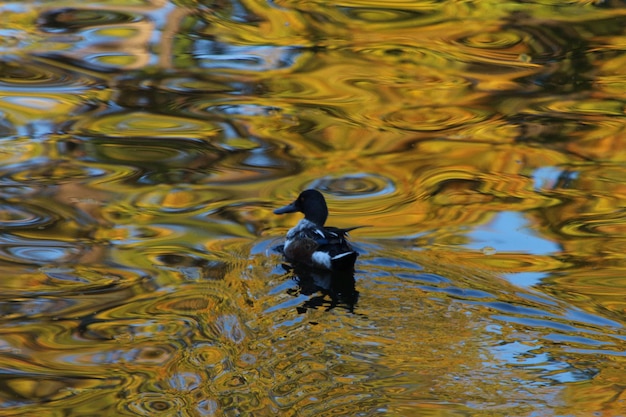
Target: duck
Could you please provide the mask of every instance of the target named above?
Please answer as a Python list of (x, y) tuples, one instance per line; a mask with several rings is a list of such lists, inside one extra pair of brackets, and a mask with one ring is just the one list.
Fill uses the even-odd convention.
[(288, 231), (282, 252), (286, 260), (294, 264), (303, 265), (321, 270), (336, 271), (342, 271), (353, 270), (358, 254), (349, 243), (347, 239), (348, 232), (362, 226), (347, 228), (328, 227), (324, 226), (328, 216), (328, 208), (323, 194), (316, 189), (308, 189), (301, 192), (295, 201), (287, 205), (274, 210), (274, 214), (281, 214), (299, 212), (304, 213), (304, 218)]

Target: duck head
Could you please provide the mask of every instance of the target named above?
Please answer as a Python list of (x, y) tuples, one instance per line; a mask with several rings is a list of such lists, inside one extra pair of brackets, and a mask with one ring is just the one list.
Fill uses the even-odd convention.
[(322, 228), (328, 216), (328, 209), (323, 195), (318, 190), (310, 189), (302, 192), (294, 202), (278, 209), (274, 210), (274, 214), (281, 214), (297, 212), (302, 212), (307, 219)]

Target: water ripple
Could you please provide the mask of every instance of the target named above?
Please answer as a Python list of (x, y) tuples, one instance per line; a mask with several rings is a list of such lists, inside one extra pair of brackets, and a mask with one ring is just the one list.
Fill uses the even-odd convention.
[(477, 33), (458, 40), (459, 43), (475, 48), (500, 49), (504, 49), (512, 47), (524, 41), (523, 38), (517, 33), (508, 31), (506, 32), (489, 32)]
[(86, 74), (67, 70), (58, 67), (52, 63), (45, 61), (29, 60), (7, 57), (3, 57), (0, 61), (0, 87), (3, 91), (27, 93), (31, 94), (36, 87), (38, 95), (45, 92), (57, 94), (60, 93), (71, 93), (84, 92), (101, 84), (99, 79)]
[(140, 209), (145, 212), (151, 212), (156, 214), (169, 213), (180, 213), (191, 212), (205, 209), (211, 203), (215, 202), (215, 194), (200, 193), (197, 189), (191, 188), (177, 187), (168, 189), (154, 190), (137, 194), (131, 203), (133, 207)]
[(563, 116), (571, 115), (571, 117), (586, 116), (624, 116), (624, 102), (617, 100), (608, 100), (562, 100), (547, 102), (537, 108), (541, 110), (546, 110), (551, 113)]
[[(65, 242), (40, 240), (36, 242), (29, 241), (21, 244), (17, 242), (18, 239), (6, 239), (0, 250), (0, 259), (11, 262), (23, 263), (41, 265), (46, 265), (52, 263), (67, 263), (79, 257), (85, 250), (80, 244), (72, 244)], [(8, 243), (12, 241), (16, 243)]]
[(424, 70), (431, 69), (433, 71), (425, 71), (418, 74), (410, 74), (399, 73), (405, 76), (400, 77), (398, 81), (409, 82), (413, 80), (422, 81), (418, 84), (422, 87), (429, 87), (436, 84), (449, 86), (460, 85), (469, 86), (470, 82), (465, 78), (454, 72), (448, 73), (442, 72), (440, 68), (446, 68), (454, 65), (457, 61), (455, 56), (439, 49), (431, 49), (424, 46), (415, 44), (388, 43), (380, 44), (377, 43), (364, 47), (355, 46), (357, 52), (370, 60), (374, 57), (385, 62), (386, 64), (396, 66), (400, 71), (401, 65), (414, 64), (424, 68)]
[[(183, 138), (178, 135), (174, 135), (166, 141), (156, 141), (144, 136), (125, 138), (114, 137), (85, 139), (83, 147), (85, 154), (83, 158), (100, 162), (100, 166), (106, 163), (108, 173), (101, 183), (113, 185), (123, 179), (128, 183), (137, 183), (145, 185), (164, 184), (202, 183), (228, 174), (227, 170), (219, 164), (224, 164), (225, 151), (214, 146), (200, 139), (192, 139)], [(141, 153), (134, 152), (139, 148), (143, 149)]]
[(229, 93), (238, 91), (238, 87), (229, 85), (229, 81), (233, 81), (226, 77), (205, 78), (197, 76), (185, 76), (181, 74), (177, 76), (174, 75), (161, 79), (158, 85), (158, 88), (163, 91), (181, 94), (186, 94), (197, 93), (208, 94)]
[[(547, 8), (548, 0), (520, 5), (480, 2), (435, 2), (355, 0), (337, 4), (291, 1), (135, 1), (62, 7), (46, 2), (4, 2), (0, 65), (1, 196), (0, 207), (0, 407), (14, 414), (35, 414), (43, 408), (82, 415), (99, 414), (300, 415), (388, 415), (491, 412), (498, 415), (529, 415), (556, 408), (571, 413), (570, 400), (609, 413), (619, 408), (624, 345), (624, 234), (623, 103), (616, 92), (623, 69), (620, 0)], [(332, 225), (374, 225), (351, 236), (360, 254), (355, 279), (360, 298), (354, 311), (319, 309), (329, 297), (292, 280), (272, 247), (301, 215), (274, 217), (269, 209), (293, 200), (300, 190), (314, 186), (328, 196)], [(615, 78), (609, 89), (594, 83), (599, 73)], [(545, 185), (536, 183), (543, 167), (555, 167)]]
[(310, 184), (310, 188), (315, 188), (321, 191), (346, 198), (364, 198), (383, 197), (396, 192), (396, 187), (392, 180), (377, 174), (365, 173), (360, 173), (356, 174), (348, 174), (340, 176), (329, 176), (320, 178), (315, 180)]
[(588, 236), (594, 236), (604, 238), (624, 238), (626, 231), (626, 213), (622, 211), (598, 218), (574, 218), (562, 223), (559, 229), (565, 236), (577, 236), (581, 237)]
[(162, 138), (201, 139), (213, 137), (220, 131), (219, 126), (211, 123), (192, 119), (166, 115), (159, 115), (143, 112), (123, 112), (117, 113), (104, 114), (96, 118), (84, 118), (73, 126), (72, 133), (78, 135), (117, 138), (152, 138), (157, 137)]
[(137, 22), (142, 21), (142, 16), (138, 14), (134, 14), (113, 10), (109, 10), (86, 8), (55, 8), (45, 11), (39, 15), (37, 23), (40, 29), (45, 32), (52, 33), (72, 33), (88, 27), (97, 26)]
[(27, 164), (23, 164), (15, 167), (5, 178), (9, 178), (14, 181), (23, 183), (34, 182), (41, 185), (46, 184), (57, 184), (59, 181), (77, 179), (93, 179), (99, 177), (104, 177), (110, 171), (93, 166), (89, 166), (77, 163), (57, 165), (38, 163), (40, 161), (33, 161), (29, 170)]
[(27, 185), (19, 182), (14, 182), (10, 181), (5, 177), (0, 176), (0, 189), (4, 198), (21, 198), (25, 199), (42, 193), (43, 185), (35, 186), (31, 184)]
[(124, 413), (129, 412), (134, 415), (145, 416), (154, 416), (155, 414), (164, 415), (174, 415), (178, 411), (189, 408), (185, 403), (185, 397), (165, 392), (155, 392), (151, 393), (138, 393), (127, 398), (118, 405), (119, 411)]
[(51, 213), (46, 212), (42, 209), (29, 207), (25, 205), (16, 206), (12, 204), (0, 204), (0, 227), (6, 228), (41, 227), (49, 224), (54, 221), (58, 220), (58, 216)]
[(411, 131), (439, 131), (472, 124), (485, 121), (490, 115), (487, 110), (474, 109), (457, 107), (406, 107), (385, 116), (385, 120), (391, 125), (398, 128)]
[(197, 60), (197, 64), (200, 68), (224, 71), (224, 70), (249, 71), (268, 71), (278, 69), (283, 69), (292, 67), (303, 51), (299, 48), (295, 48), (291, 46), (279, 47), (275, 46), (243, 45), (236, 45), (217, 42), (213, 40), (196, 40), (193, 44), (193, 57)]
[(395, 9), (387, 7), (383, 8), (349, 7), (343, 7), (339, 9), (349, 18), (364, 23), (372, 24), (383, 23), (393, 24), (404, 23), (409, 23), (414, 24), (416, 20), (421, 20), (431, 15), (429, 14), (422, 13), (416, 10), (402, 9)]

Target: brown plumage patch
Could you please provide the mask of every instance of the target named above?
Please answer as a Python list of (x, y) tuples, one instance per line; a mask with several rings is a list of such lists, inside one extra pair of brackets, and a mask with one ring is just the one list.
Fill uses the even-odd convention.
[(284, 253), (287, 258), (298, 261), (310, 261), (313, 253), (316, 251), (319, 246), (315, 240), (307, 238), (302, 238), (294, 241), (288, 246)]

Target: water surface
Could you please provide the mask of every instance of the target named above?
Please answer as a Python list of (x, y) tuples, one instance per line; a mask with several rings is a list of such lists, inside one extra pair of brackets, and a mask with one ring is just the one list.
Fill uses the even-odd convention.
[[(307, 2), (110, 1), (1, 2), (0, 64), (0, 407), (2, 415), (144, 415), (549, 416), (626, 415), (624, 399), (626, 204), (624, 134), (625, 46), (626, 9), (621, 1), (575, 2)], [(360, 253), (355, 274), (336, 283), (346, 296), (336, 301), (319, 288), (323, 282), (294, 277), (274, 249), (300, 215), (276, 216), (271, 212), (311, 186), (326, 194), (334, 226), (368, 225), (350, 236)]]

